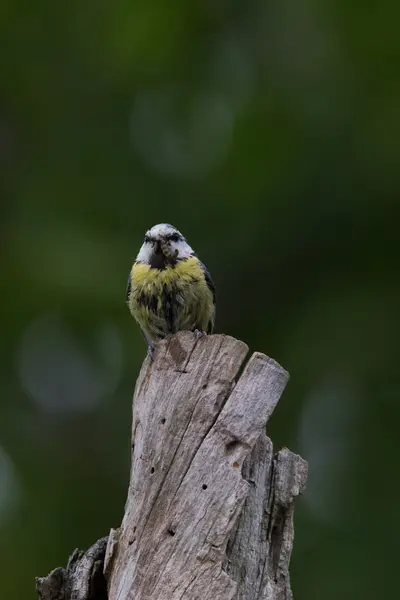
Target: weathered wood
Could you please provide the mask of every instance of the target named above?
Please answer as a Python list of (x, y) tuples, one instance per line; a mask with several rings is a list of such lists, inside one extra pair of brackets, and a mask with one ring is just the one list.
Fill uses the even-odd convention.
[[(292, 597), (288, 569), (293, 539), (293, 499), (305, 488), (306, 462), (285, 449), (274, 457), (270, 440), (264, 435), (265, 424), (273, 411), (286, 384), (289, 375), (276, 362), (260, 353), (253, 354), (243, 369), (248, 349), (245, 344), (226, 335), (198, 336), (187, 331), (158, 343), (153, 361), (145, 360), (135, 388), (133, 407), (131, 476), (123, 521), (119, 529), (111, 530), (104, 562), (109, 600), (262, 600), (288, 600)], [(90, 596), (83, 589), (79, 596), (42, 595), (43, 600), (104, 600)]]
[(272, 441), (263, 433), (258, 440), (251, 454), (245, 461), (242, 472), (243, 476), (250, 484), (250, 489), (240, 516), (231, 534), (228, 544), (225, 566), (226, 571), (238, 584), (236, 600), (292, 600), (289, 571), (289, 565), (293, 542), (294, 531), (293, 524), (294, 498), (304, 491), (307, 477), (307, 462), (285, 448), (273, 456)]
[(234, 597), (239, 583), (223, 570), (227, 541), (249, 491), (249, 485), (241, 474), (242, 465), (263, 432), (267, 420), (277, 403), (289, 376), (276, 362), (259, 353), (251, 356), (236, 386), (235, 382), (248, 350), (243, 343), (224, 335), (199, 337), (187, 332), (159, 344), (153, 364), (147, 360), (138, 379), (133, 404), (133, 456), (130, 487), (123, 522), (118, 532), (113, 532), (113, 551), (108, 553), (109, 600), (192, 599), (228, 600)]
[(104, 537), (98, 541), (85, 552), (75, 550), (69, 559), (67, 567), (54, 569), (47, 577), (40, 577), (36, 578), (36, 590), (40, 600), (107, 600), (107, 588), (106, 581), (103, 574), (104, 564), (104, 560), (108, 537)]

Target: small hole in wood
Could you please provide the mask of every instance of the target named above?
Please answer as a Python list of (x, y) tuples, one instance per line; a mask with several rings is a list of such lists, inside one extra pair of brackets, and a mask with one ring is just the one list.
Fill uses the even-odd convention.
[(155, 470), (154, 467), (152, 467), (150, 472), (152, 473), (150, 474), (154, 474)]
[(234, 469), (235, 468), (239, 468), (239, 465), (237, 461), (236, 460), (233, 464)]
[(165, 424), (166, 420), (165, 418), (162, 418), (160, 422), (162, 423), (160, 424)]
[(228, 453), (232, 453), (236, 451), (241, 445), (241, 442), (238, 440), (234, 440), (232, 441), (227, 443), (226, 446), (226, 450)]
[(208, 384), (206, 383), (204, 384), (203, 384), (202, 388), (203, 390), (207, 388), (208, 386)]
[(168, 534), (172, 536), (176, 535), (175, 534), (175, 531), (171, 530), (173, 529), (168, 529)]
[(203, 484), (202, 487), (203, 490), (206, 490), (208, 486), (205, 484)]
[(135, 542), (136, 538), (132, 538), (134, 539), (128, 541), (128, 545), (130, 546)]

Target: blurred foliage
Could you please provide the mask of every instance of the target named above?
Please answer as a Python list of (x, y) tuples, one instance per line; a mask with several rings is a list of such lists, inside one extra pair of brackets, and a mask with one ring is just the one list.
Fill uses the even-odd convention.
[(34, 577), (64, 563), (75, 546), (84, 548), (119, 524), (125, 500), (129, 468), (131, 394), (146, 348), (124, 304), (126, 277), (146, 228), (158, 222), (169, 221), (182, 230), (211, 271), (218, 288), (217, 330), (233, 335), (280, 361), (291, 372), (291, 381), (268, 429), (275, 442), (300, 452), (310, 463), (309, 486), (296, 511), (296, 543), (291, 566), (295, 600), (380, 599), (383, 573), (388, 597), (395, 594), (400, 515), (393, 507), (388, 525), (381, 521), (380, 506), (390, 506), (399, 489), (394, 475), (400, 456), (397, 425), (400, 414), (399, 336), (400, 48), (398, 3), (387, 0), (368, 7), (362, 2), (261, 0), (206, 2), (124, 0), (34, 4), (25, 0), (3, 0), (0, 10), (2, 91), (0, 100), (1, 232), (0, 277), (2, 326), (0, 377), (0, 553), (1, 597), (11, 600), (34, 597)]

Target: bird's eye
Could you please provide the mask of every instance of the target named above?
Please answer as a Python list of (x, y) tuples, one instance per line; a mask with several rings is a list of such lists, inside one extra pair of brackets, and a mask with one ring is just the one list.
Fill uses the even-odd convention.
[(175, 242), (179, 241), (180, 237), (181, 236), (177, 233), (174, 233), (170, 235), (169, 238), (170, 241)]
[(145, 243), (149, 243), (151, 241), (149, 236), (147, 235), (144, 237), (144, 241)]

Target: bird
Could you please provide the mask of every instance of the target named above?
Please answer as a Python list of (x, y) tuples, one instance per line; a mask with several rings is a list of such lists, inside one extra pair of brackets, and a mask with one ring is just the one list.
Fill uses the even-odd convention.
[(126, 302), (131, 314), (138, 323), (147, 344), (147, 353), (152, 361), (156, 342), (181, 330), (197, 331), (202, 335), (213, 333), (216, 313), (216, 288), (209, 272), (180, 232), (173, 225), (162, 223), (153, 226), (145, 234), (143, 243), (129, 274), (126, 290)]

